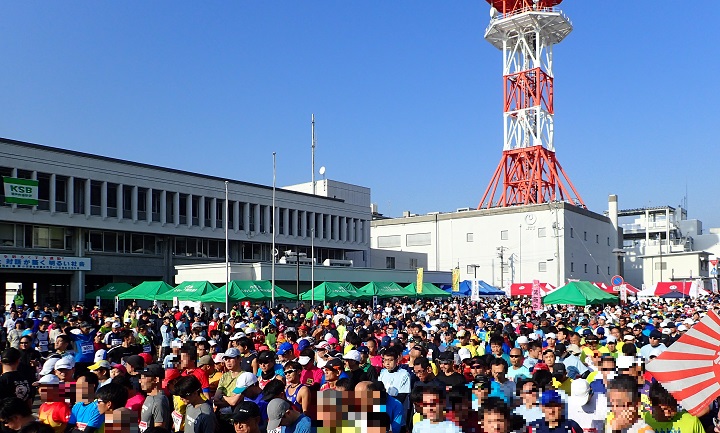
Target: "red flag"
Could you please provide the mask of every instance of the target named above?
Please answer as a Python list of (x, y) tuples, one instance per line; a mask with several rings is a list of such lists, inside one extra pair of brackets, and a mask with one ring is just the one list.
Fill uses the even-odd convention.
[(655, 359), (647, 363), (647, 369), (678, 401), (690, 414), (697, 415), (716, 398), (720, 395), (720, 317), (712, 310), (677, 341)]

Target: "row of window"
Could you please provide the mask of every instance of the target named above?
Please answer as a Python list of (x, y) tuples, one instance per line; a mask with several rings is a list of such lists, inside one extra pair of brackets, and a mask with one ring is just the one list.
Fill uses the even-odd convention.
[[(405, 241), (407, 246), (426, 246), (431, 245), (432, 240), (430, 231), (426, 233), (407, 234)], [(397, 248), (401, 247), (402, 237), (401, 235), (390, 235), (388, 236), (378, 236), (377, 241), (377, 248)]]
[(18, 224), (0, 223), (0, 247), (45, 249), (68, 250), (72, 250), (72, 240), (73, 230), (61, 227), (57, 227), (25, 224)]
[[(225, 210), (225, 198), (202, 197), (197, 195), (84, 179), (55, 175), (53, 180), (51, 174), (18, 169), (15, 173), (11, 167), (0, 167), (0, 183), (2, 175), (28, 179), (36, 177), (39, 183), (37, 210), (50, 210), (52, 201), (55, 211), (118, 218), (201, 227), (223, 228)], [(284, 208), (278, 208), (279, 234), (346, 241), (363, 242), (369, 228), (368, 222), (363, 220)], [(228, 228), (253, 232), (270, 233), (272, 229), (271, 206), (230, 200), (228, 204)], [(0, 206), (10, 206), (4, 202), (4, 188), (0, 185)], [(31, 208), (26, 205), (16, 205), (22, 208)]]

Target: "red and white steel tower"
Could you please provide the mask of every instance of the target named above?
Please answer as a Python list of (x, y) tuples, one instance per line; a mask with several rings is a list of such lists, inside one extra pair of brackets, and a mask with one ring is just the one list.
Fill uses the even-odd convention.
[(586, 207), (556, 158), (554, 143), (553, 58), (553, 46), (563, 40), (572, 30), (572, 25), (566, 16), (555, 8), (563, 0), (486, 0), (491, 6), (491, 21), (485, 32), (485, 39), (503, 52), (504, 110), (504, 144), (502, 158), (477, 209), (543, 203), (554, 201), (568, 201), (578, 206)]

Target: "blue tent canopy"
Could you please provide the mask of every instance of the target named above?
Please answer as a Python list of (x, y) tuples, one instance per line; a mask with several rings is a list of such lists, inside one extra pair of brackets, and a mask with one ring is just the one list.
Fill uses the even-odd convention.
[[(451, 293), (454, 295), (466, 296), (470, 296), (472, 292), (472, 286), (473, 282), (470, 280), (465, 280), (459, 283), (459, 292), (452, 292), (452, 285), (445, 285), (441, 286), (442, 289)], [(480, 296), (486, 296), (505, 295), (505, 292), (494, 287), (479, 279), (479, 292)]]

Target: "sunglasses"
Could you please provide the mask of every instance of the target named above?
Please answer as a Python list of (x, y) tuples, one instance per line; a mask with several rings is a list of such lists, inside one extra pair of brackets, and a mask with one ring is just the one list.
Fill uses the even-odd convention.
[(523, 356), (519, 355), (509, 355), (510, 358), (520, 358)]
[(298, 371), (299, 370), (292, 369), (288, 369), (290, 370), (285, 370), (284, 373), (287, 374), (294, 373)]
[(475, 365), (471, 365), (471, 369), (477, 369), (482, 368), (482, 365), (477, 364)]
[(436, 406), (442, 403), (440, 400), (436, 400), (438, 401), (428, 402), (423, 402), (419, 403), (419, 406), (424, 407), (431, 407)]
[(536, 388), (532, 388), (534, 389), (522, 391), (522, 394), (534, 394), (538, 392), (538, 389)]

